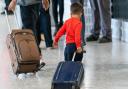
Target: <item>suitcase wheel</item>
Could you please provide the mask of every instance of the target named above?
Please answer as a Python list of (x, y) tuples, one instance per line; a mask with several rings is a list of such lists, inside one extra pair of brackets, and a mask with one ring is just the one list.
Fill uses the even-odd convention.
[(18, 74), (17, 69), (15, 69), (15, 66), (12, 62), (12, 67), (14, 74), (18, 75), (16, 74)]
[(54, 89), (54, 85), (52, 83), (51, 89)]
[(80, 87), (76, 86), (75, 89), (80, 89)]
[(80, 89), (80, 87), (76, 86), (72, 86), (72, 89)]

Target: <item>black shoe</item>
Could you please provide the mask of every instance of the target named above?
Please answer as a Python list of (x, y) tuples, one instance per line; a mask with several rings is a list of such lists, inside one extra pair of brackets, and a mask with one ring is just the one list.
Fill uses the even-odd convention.
[(97, 41), (100, 43), (107, 43), (112, 42), (112, 39), (108, 38), (104, 36), (104, 37), (101, 38)]
[(46, 64), (43, 62), (41, 62), (38, 70), (42, 70), (40, 69), (43, 68)]
[(87, 42), (92, 41), (97, 41), (99, 37), (93, 36), (95, 35), (91, 35), (87, 37), (86, 40)]
[(1, 11), (1, 15), (4, 15), (5, 14), (4, 10), (2, 13)]

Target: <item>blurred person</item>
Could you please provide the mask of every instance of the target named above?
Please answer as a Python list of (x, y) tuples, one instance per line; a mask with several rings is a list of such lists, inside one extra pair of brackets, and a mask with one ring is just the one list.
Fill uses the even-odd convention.
[[(94, 19), (94, 23), (93, 27), (91, 31), (91, 35), (88, 36), (86, 40), (89, 41), (98, 41), (100, 43), (105, 43), (112, 42), (111, 29), (111, 19), (110, 4), (110, 0), (90, 0), (90, 5), (91, 3)], [(102, 30), (102, 35), (103, 35), (100, 39), (100, 33)]]
[[(64, 10), (64, 0), (52, 0), (52, 5), (53, 17), (55, 24), (55, 29), (54, 36), (55, 36), (59, 29), (63, 24), (63, 20)], [(59, 7), (59, 12), (58, 10)]]
[[(49, 7), (45, 9), (43, 5), (41, 3), (40, 10), (40, 33), (45, 35), (44, 36), (45, 41), (44, 39), (46, 46), (47, 49), (52, 49), (53, 47), (52, 48), (53, 44), (52, 46), (53, 43), (51, 31), (51, 20), (49, 11)], [(48, 4), (50, 4), (50, 0), (46, 0)]]
[[(21, 17), (23, 26), (21, 27), (24, 29), (31, 29), (33, 32), (35, 36), (37, 43), (40, 53), (40, 54), (42, 58), (41, 49), (39, 48), (40, 40), (41, 42), (40, 31), (39, 16), (39, 10), (40, 2), (38, 1), (34, 1), (36, 2), (31, 2), (34, 4), (28, 5), (18, 4), (20, 5)], [(15, 10), (16, 4), (17, 4), (17, 0), (12, 0), (9, 5), (8, 9), (11, 10)], [(49, 3), (47, 3), (47, 0), (42, 0), (42, 5), (44, 9), (45, 7), (45, 10), (47, 10), (49, 6)], [(39, 67), (42, 67), (46, 64), (43, 62), (41, 62), (41, 66)]]

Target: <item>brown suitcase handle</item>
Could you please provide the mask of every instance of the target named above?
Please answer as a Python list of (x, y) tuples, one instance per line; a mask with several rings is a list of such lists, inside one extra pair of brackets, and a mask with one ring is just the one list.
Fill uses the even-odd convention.
[(33, 33), (27, 32), (19, 32), (15, 33), (15, 35), (20, 34), (24, 34), (25, 35), (29, 34), (33, 35)]
[(34, 36), (34, 34), (29, 32), (18, 32), (14, 34), (13, 37), (14, 37), (19, 34), (23, 34), (26, 35), (30, 34), (30, 35)]

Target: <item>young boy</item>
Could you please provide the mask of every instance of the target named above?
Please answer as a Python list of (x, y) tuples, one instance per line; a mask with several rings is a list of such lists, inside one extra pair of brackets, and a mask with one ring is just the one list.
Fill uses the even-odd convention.
[(75, 61), (80, 61), (81, 63), (83, 56), (83, 51), (81, 45), (82, 47), (81, 42), (81, 36), (82, 24), (81, 19), (80, 21), (83, 11), (82, 5), (78, 3), (73, 3), (71, 6), (70, 11), (71, 9), (71, 18), (67, 20), (57, 33), (54, 40), (54, 46), (57, 47), (58, 45), (58, 41), (61, 36), (65, 34), (66, 34), (66, 45), (64, 54), (65, 58), (65, 61), (72, 61), (73, 56), (76, 51), (76, 54), (74, 60)]
[[(81, 17), (82, 25), (81, 38), (82, 36), (81, 40), (82, 38), (82, 44), (83, 52), (86, 53), (86, 47), (84, 46), (86, 46), (85, 33), (85, 21), (84, 10), (83, 13)], [(71, 2), (71, 4), (78, 2), (79, 3), (83, 6), (83, 10), (84, 8), (84, 3), (88, 2), (86, 1), (88, 0), (70, 0)]]

